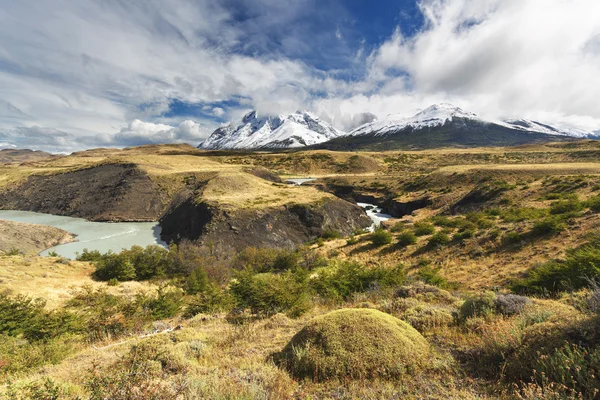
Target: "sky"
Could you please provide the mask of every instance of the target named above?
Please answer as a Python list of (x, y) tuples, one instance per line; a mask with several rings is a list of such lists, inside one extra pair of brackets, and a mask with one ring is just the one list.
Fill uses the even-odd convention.
[(430, 105), (445, 101), (488, 118), (529, 118), (556, 125), (600, 132), (600, 2), (596, 0), (172, 0), (0, 0), (0, 148), (27, 148), (66, 153), (93, 147), (121, 147), (152, 143), (188, 143), (197, 145), (222, 124), (238, 122), (245, 113), (255, 108), (262, 115), (309, 110), (343, 130), (352, 130), (368, 112), (382, 119), (391, 114), (409, 116)]

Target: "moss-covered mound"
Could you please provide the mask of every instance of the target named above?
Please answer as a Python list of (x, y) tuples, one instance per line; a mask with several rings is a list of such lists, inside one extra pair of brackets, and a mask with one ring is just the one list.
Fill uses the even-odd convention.
[(311, 378), (315, 380), (323, 380), (333, 378), (396, 378), (419, 369), (427, 360), (429, 353), (429, 345), (419, 332), (406, 323), (392, 316), (373, 309), (342, 309), (314, 318), (299, 332), (291, 340), (275, 358), (276, 363), (298, 378)]

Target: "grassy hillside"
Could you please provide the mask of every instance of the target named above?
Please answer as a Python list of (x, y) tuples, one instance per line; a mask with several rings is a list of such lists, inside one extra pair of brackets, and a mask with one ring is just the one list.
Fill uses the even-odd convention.
[[(118, 254), (83, 253), (78, 261), (68, 262), (55, 258), (0, 256), (0, 392), (8, 398), (144, 398), (177, 399), (231, 398), (264, 399), (337, 398), (526, 399), (596, 398), (600, 388), (600, 147), (596, 141), (553, 143), (507, 148), (444, 149), (427, 151), (343, 153), (316, 151), (253, 154), (206, 152), (177, 145), (120, 150), (94, 150), (38, 165), (38, 172), (51, 173), (128, 160), (167, 193), (189, 193), (192, 198), (223, 207), (222, 231), (211, 237), (230, 241), (251, 236), (247, 227), (297, 223), (287, 215), (271, 212), (288, 208), (309, 221), (316, 215), (313, 208), (295, 208), (298, 201), (310, 201), (316, 209), (339, 198), (376, 203), (395, 216), (376, 232), (323, 230), (314, 239), (296, 248), (251, 248), (222, 252), (214, 243), (183, 240), (170, 248), (133, 248)], [(280, 184), (275, 174), (281, 177), (310, 175), (319, 179), (299, 188)], [(186, 203), (176, 225), (183, 225), (197, 206)], [(269, 228), (261, 237), (279, 237), (281, 231)]]

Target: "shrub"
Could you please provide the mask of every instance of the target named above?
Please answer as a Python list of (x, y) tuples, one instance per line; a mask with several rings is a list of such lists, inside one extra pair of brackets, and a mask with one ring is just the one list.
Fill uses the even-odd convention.
[(417, 274), (420, 279), (424, 282), (431, 285), (437, 286), (441, 288), (448, 288), (450, 285), (448, 281), (438, 273), (442, 268), (434, 268), (429, 265), (423, 265), (419, 270)]
[(590, 208), (590, 210), (596, 213), (600, 212), (600, 196), (594, 196), (587, 200), (584, 204), (585, 206)]
[(333, 230), (324, 230), (320, 237), (325, 240), (329, 240), (338, 239), (342, 237), (341, 233), (337, 231)]
[(271, 273), (261, 273), (257, 274), (247, 269), (238, 273), (230, 285), (230, 291), (237, 307), (241, 309), (249, 309), (252, 313), (262, 317), (269, 316), (279, 313), (284, 313), (290, 316), (298, 316), (307, 311), (311, 307), (311, 303), (308, 289), (307, 274), (288, 271), (279, 274)]
[(398, 222), (396, 222), (390, 229), (391, 232), (401, 232), (405, 230), (406, 229), (406, 225), (404, 222), (400, 221)]
[(450, 243), (451, 240), (447, 233), (442, 232), (438, 232), (431, 236), (431, 237), (428, 242), (428, 246), (435, 247), (439, 247), (444, 245)]
[(401, 233), (398, 238), (398, 245), (402, 247), (404, 247), (415, 244), (417, 241), (417, 236), (411, 231), (408, 231)]
[(486, 292), (478, 295), (472, 296), (466, 299), (462, 306), (460, 308), (458, 314), (459, 321), (463, 322), (470, 318), (479, 317), (487, 317), (495, 312), (496, 306), (496, 295), (492, 292)]
[(527, 305), (531, 303), (530, 299), (528, 297), (512, 294), (500, 294), (497, 295), (494, 303), (496, 311), (501, 314), (509, 316), (521, 313)]
[(430, 353), (429, 344), (416, 330), (406, 323), (394, 317), (376, 310), (363, 308), (337, 310), (313, 319), (293, 337), (280, 353), (275, 356), (275, 362), (298, 378), (309, 378), (317, 381), (335, 378), (341, 379), (354, 378), (358, 379), (395, 378), (413, 374), (426, 364)]
[(359, 242), (358, 238), (355, 237), (357, 236), (351, 235), (346, 241), (346, 245), (354, 245), (358, 243)]
[(463, 230), (465, 231), (458, 232), (453, 235), (452, 240), (459, 242), (462, 242), (467, 239), (471, 238), (475, 235), (475, 231), (473, 230)]
[(556, 217), (549, 217), (545, 219), (535, 223), (532, 229), (532, 234), (536, 236), (555, 235), (567, 229), (567, 225), (565, 221), (561, 218)]
[(142, 308), (144, 310), (150, 314), (152, 320), (156, 320), (174, 317), (181, 311), (183, 304), (183, 296), (180, 290), (161, 286), (157, 291), (156, 296), (150, 296), (143, 294), (138, 294), (136, 297), (136, 301)]
[(21, 336), (30, 341), (45, 340), (51, 339), (69, 333), (74, 333), (79, 332), (83, 329), (82, 322), (76, 315), (63, 310), (59, 311), (45, 311), (45, 301), (38, 299), (32, 299), (22, 295), (18, 295), (14, 297), (10, 297), (4, 294), (0, 294), (0, 334), (17, 337)]
[(414, 225), (414, 232), (416, 236), (424, 236), (433, 234), (435, 232), (435, 228), (432, 224), (423, 222), (416, 222)]
[(561, 214), (574, 213), (580, 211), (584, 208), (584, 204), (580, 202), (577, 198), (567, 200), (557, 201), (551, 204), (550, 209), (550, 214), (556, 215)]
[(316, 270), (314, 275), (310, 278), (310, 286), (320, 295), (324, 297), (336, 300), (341, 299), (346, 299), (354, 293), (364, 292), (370, 289), (392, 287), (402, 284), (406, 279), (406, 274), (403, 266), (399, 265), (394, 268), (387, 268), (379, 266), (367, 268), (356, 262), (342, 261), (341, 262), (333, 263), (328, 267)]
[(193, 295), (206, 291), (209, 286), (209, 281), (208, 276), (206, 272), (202, 267), (198, 267), (186, 278), (185, 285), (185, 289), (186, 293)]
[(600, 278), (600, 249), (596, 243), (589, 243), (574, 249), (568, 250), (566, 258), (561, 261), (551, 261), (541, 265), (534, 267), (528, 271), (526, 277), (515, 282), (512, 288), (515, 291), (521, 293), (534, 293), (538, 294), (551, 293), (556, 293), (562, 291), (582, 288), (588, 286), (588, 279), (596, 279)]
[(370, 236), (370, 240), (373, 245), (378, 246), (382, 246), (391, 243), (392, 239), (392, 237), (390, 233), (380, 228), (377, 228)]
[(216, 285), (209, 285), (207, 289), (191, 298), (187, 303), (184, 314), (184, 317), (189, 318), (201, 313), (210, 314), (221, 312), (228, 312), (232, 309), (234, 301), (230, 294)]
[(502, 241), (503, 245), (514, 245), (519, 244), (523, 241), (523, 237), (520, 233), (514, 231), (508, 232), (503, 236)]

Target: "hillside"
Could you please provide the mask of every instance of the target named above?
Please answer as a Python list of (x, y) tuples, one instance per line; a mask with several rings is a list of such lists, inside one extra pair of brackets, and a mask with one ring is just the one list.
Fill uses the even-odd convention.
[(38, 253), (48, 248), (61, 244), (70, 242), (76, 240), (71, 234), (63, 230), (56, 228), (47, 226), (0, 220), (0, 252), (7, 253), (15, 252), (29, 255)]
[[(5, 194), (29, 182), (34, 197), (43, 183), (84, 173), (89, 182), (96, 182), (93, 172), (116, 168), (135, 170), (143, 179), (118, 181), (125, 192), (143, 181), (162, 202), (161, 224), (178, 246), (133, 248), (117, 254), (85, 252), (75, 261), (49, 257), (0, 256), (0, 323), (3, 341), (0, 347), (0, 391), (5, 397), (29, 399), (58, 393), (65, 398), (255, 398), (278, 399), (313, 398), (418, 398), (446, 399), (593, 398), (600, 385), (597, 363), (600, 289), (588, 279), (600, 279), (600, 143), (581, 140), (509, 147), (450, 148), (418, 151), (340, 152), (318, 150), (277, 153), (208, 152), (185, 146), (151, 146), (121, 150), (98, 149), (36, 165), (6, 169)], [(356, 201), (377, 205), (393, 217), (372, 234), (362, 229), (369, 225)], [(140, 211), (140, 204), (123, 197), (102, 203), (106, 210)], [(296, 176), (316, 179), (301, 186), (284, 185), (281, 180)], [(92, 193), (76, 191), (72, 206)]]

